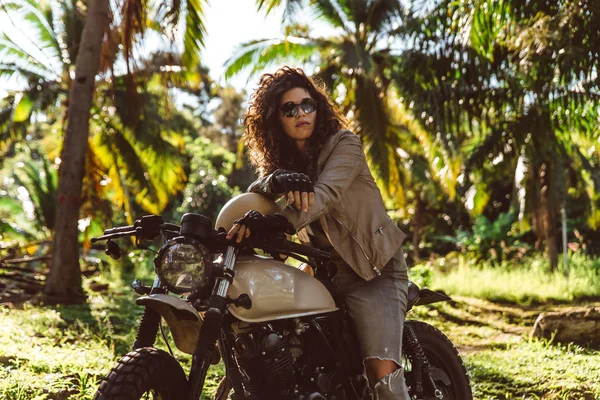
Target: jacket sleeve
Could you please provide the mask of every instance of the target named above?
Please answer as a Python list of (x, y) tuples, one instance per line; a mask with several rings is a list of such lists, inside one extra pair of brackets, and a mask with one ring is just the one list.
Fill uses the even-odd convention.
[(314, 202), (310, 209), (306, 212), (299, 211), (293, 205), (289, 205), (283, 209), (281, 213), (287, 218), (297, 231), (299, 230), (318, 218), (327, 211), (330, 205), (340, 202), (345, 191), (359, 174), (364, 163), (364, 154), (362, 145), (359, 137), (350, 131), (344, 131), (340, 136), (325, 164), (325, 165), (314, 186)]
[(271, 181), (273, 177), (281, 173), (283, 170), (279, 169), (268, 175), (259, 178), (248, 187), (247, 192), (258, 193), (263, 195), (273, 200), (276, 200), (284, 194), (282, 193), (273, 193), (272, 188)]

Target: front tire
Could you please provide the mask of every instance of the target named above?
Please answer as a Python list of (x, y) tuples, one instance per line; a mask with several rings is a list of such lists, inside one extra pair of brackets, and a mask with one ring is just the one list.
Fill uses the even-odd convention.
[[(460, 356), (452, 343), (441, 331), (430, 325), (419, 321), (407, 320), (404, 325), (410, 324), (414, 330), (418, 340), (430, 364), (432, 371), (432, 376), (438, 389), (442, 391), (445, 400), (472, 400), (472, 393), (467, 373)], [(432, 388), (427, 378), (423, 375), (422, 379), (425, 390), (425, 395), (432, 395)], [(411, 371), (407, 372), (407, 384), (411, 386)]]
[(102, 381), (98, 390), (95, 395), (94, 400), (138, 400), (142, 398), (169, 400), (178, 400), (187, 398), (188, 386), (187, 378), (180, 365), (174, 358), (164, 351), (149, 347), (134, 350), (119, 359), (117, 364)]

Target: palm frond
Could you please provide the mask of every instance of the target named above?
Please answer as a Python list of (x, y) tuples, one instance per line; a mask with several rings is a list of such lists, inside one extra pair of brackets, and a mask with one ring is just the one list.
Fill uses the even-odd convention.
[(0, 200), (0, 240), (5, 239), (8, 237), (14, 240), (23, 239), (29, 240), (34, 239), (39, 235), (39, 227), (36, 227), (29, 223), (28, 218), (23, 208), (23, 204), (18, 199), (4, 196)]
[(21, 77), (28, 81), (36, 81), (46, 79), (46, 77), (33, 70), (32, 68), (24, 68), (16, 63), (8, 63), (2, 62), (0, 65), (0, 78), (10, 78), (16, 75)]
[(34, 54), (24, 49), (4, 33), (0, 39), (0, 54), (3, 58), (3, 63), (10, 65), (18, 65), (20, 69), (28, 70), (31, 73), (47, 77), (55, 75), (54, 71), (47, 65), (43, 62), (37, 59)]
[(133, 54), (133, 44), (137, 35), (141, 35), (145, 32), (145, 28), (147, 24), (148, 10), (148, 0), (124, 0), (122, 7), (122, 20), (121, 24), (122, 38), (122, 42), (124, 46), (126, 60), (129, 69), (129, 60)]
[(56, 211), (57, 188), (56, 183), (57, 170), (51, 170), (48, 161), (42, 158), (42, 166), (33, 161), (28, 161), (19, 169), (14, 174), (15, 181), (26, 189), (34, 206), (34, 215), (40, 226), (53, 230)]
[(28, 121), (32, 111), (34, 105), (32, 100), (30, 96), (26, 93), (20, 97), (18, 103), (14, 108), (13, 118), (13, 122), (17, 122), (16, 123)]
[(348, 33), (352, 33), (352, 28), (351, 28), (348, 20), (334, 0), (319, 0), (313, 2), (312, 7), (314, 9), (314, 13), (315, 17), (323, 19), (328, 22), (334, 27), (341, 28)]
[(302, 8), (307, 2), (307, 0), (256, 0), (256, 4), (258, 12), (264, 9), (266, 15), (283, 6), (284, 8), (282, 15), (282, 23), (291, 22), (295, 22), (295, 17)]
[(250, 41), (241, 45), (238, 54), (227, 60), (225, 64), (226, 68), (224, 76), (228, 79), (245, 69), (251, 67), (250, 73), (253, 75), (258, 72), (273, 64), (285, 61), (298, 61), (303, 62), (308, 60), (319, 47), (319, 43), (315, 40), (305, 38), (293, 37), (287, 37), (283, 39), (266, 39)]
[[(27, 27), (29, 32), (33, 28), (37, 37), (32, 37), (28, 36), (31, 45), (39, 50), (40, 55), (44, 55), (49, 59), (45, 61), (51, 61), (51, 59), (58, 59), (60, 52), (60, 47), (51, 23), (52, 14), (50, 5), (41, 3), (33, 0), (3, 0), (0, 6), (7, 14), (10, 13), (18, 18), (28, 22), (30, 25)], [(13, 22), (15, 28), (26, 34), (20, 27)]]
[(390, 119), (386, 111), (385, 106), (383, 93), (377, 82), (373, 81), (366, 77), (361, 76), (356, 78), (353, 94), (353, 101), (355, 105), (354, 114), (354, 118), (357, 124), (355, 130), (364, 140), (367, 157), (372, 160), (371, 164), (374, 168), (375, 175), (384, 182), (389, 181), (390, 175), (390, 153), (396, 153), (388, 146), (390, 135), (390, 131), (392, 127)]
[(184, 38), (183, 65), (190, 69), (194, 69), (198, 66), (200, 58), (200, 50), (204, 45), (204, 39), (206, 31), (203, 15), (204, 13), (205, 0), (186, 0), (186, 21)]
[(389, 30), (395, 23), (400, 24), (400, 19), (403, 13), (404, 8), (399, 0), (379, 0), (377, 1), (373, 1), (368, 5), (366, 21), (367, 30), (374, 32), (382, 33), (387, 30)]

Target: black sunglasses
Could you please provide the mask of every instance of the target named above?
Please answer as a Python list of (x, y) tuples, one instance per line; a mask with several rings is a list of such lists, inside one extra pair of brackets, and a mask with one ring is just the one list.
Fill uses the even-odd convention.
[(316, 107), (317, 105), (315, 100), (311, 98), (304, 98), (301, 103), (297, 104), (293, 102), (287, 102), (283, 104), (280, 108), (281, 112), (288, 118), (296, 117), (301, 107), (305, 114), (309, 114), (316, 111)]

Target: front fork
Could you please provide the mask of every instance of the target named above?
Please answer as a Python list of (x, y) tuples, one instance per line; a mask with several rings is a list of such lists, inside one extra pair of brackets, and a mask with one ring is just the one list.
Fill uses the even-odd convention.
[[(142, 315), (135, 340), (133, 346), (132, 345), (133, 350), (144, 347), (153, 347), (158, 332), (161, 317), (158, 312), (150, 308), (146, 307)], [(143, 287), (151, 293), (161, 293), (165, 291), (162, 288), (162, 284), (159, 278), (156, 276), (152, 288)], [(136, 284), (135, 280), (132, 286)], [(148, 292), (144, 293), (148, 295)], [(143, 293), (137, 292), (141, 294)]]
[(216, 348), (215, 346), (220, 334), (227, 304), (227, 293), (230, 285), (233, 280), (233, 269), (237, 256), (238, 250), (230, 245), (225, 253), (223, 264), (224, 268), (224, 272), (222, 277), (217, 278), (209, 302), (209, 307), (204, 316), (202, 326), (199, 333), (195, 350), (192, 357), (192, 364), (189, 377), (189, 382), (190, 386), (188, 400), (199, 400), (201, 395), (207, 372), (216, 353)]

